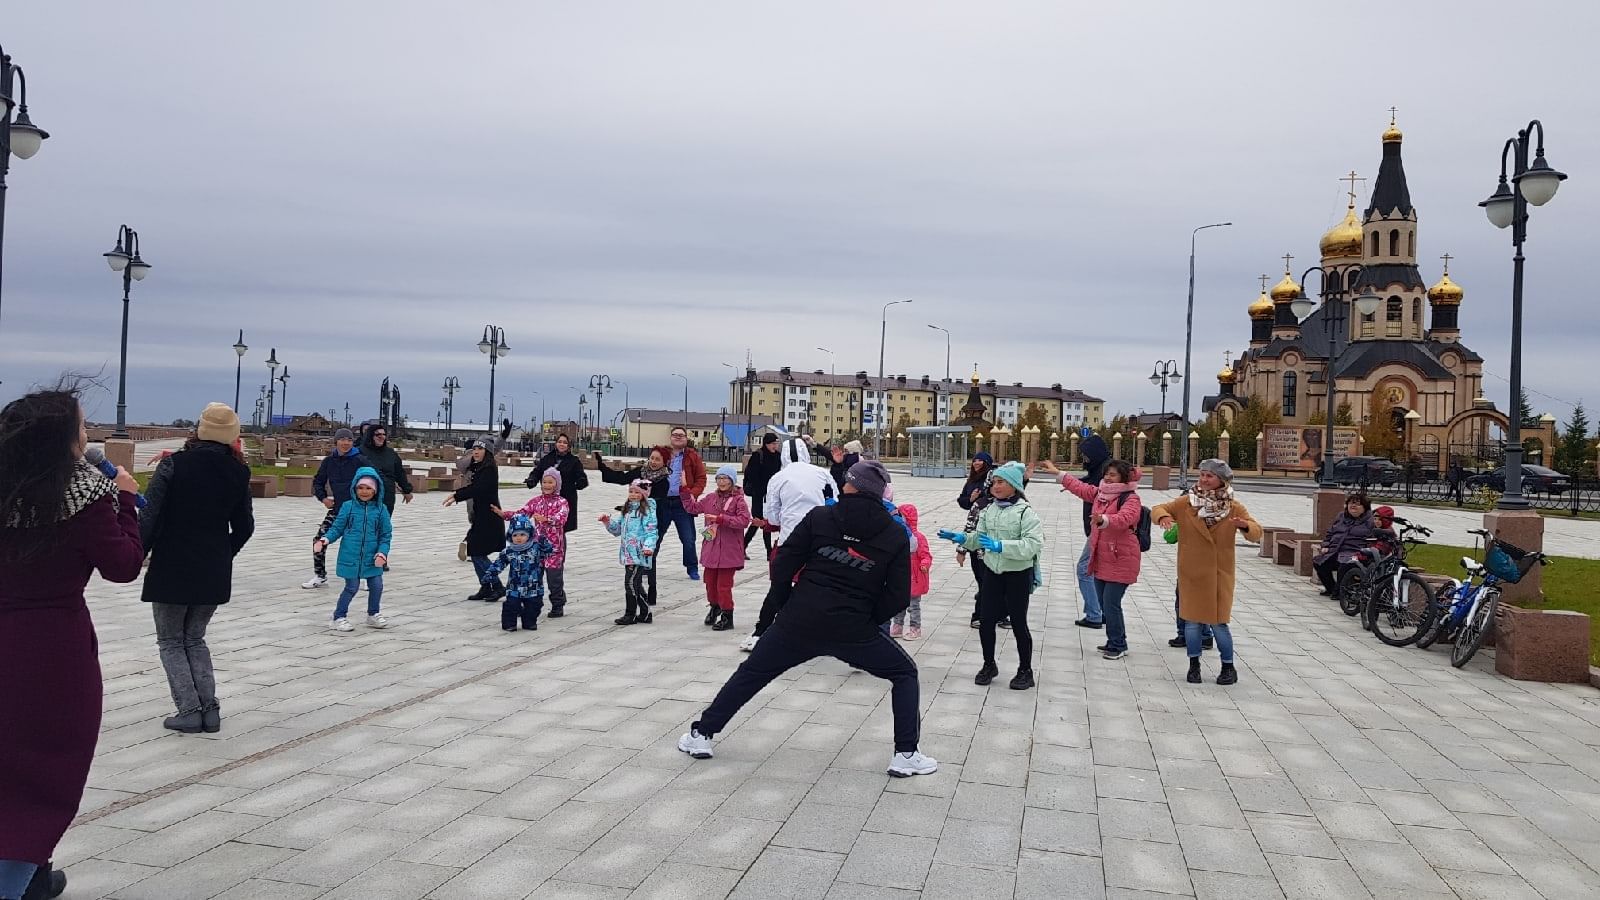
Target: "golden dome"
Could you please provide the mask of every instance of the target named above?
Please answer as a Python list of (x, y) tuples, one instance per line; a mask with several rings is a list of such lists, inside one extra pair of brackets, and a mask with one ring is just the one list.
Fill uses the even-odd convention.
[(1231, 366), (1226, 366), (1217, 373), (1217, 378), (1220, 384), (1234, 384), (1237, 380), (1237, 376), (1234, 370)]
[(1272, 317), (1274, 311), (1274, 304), (1264, 289), (1259, 296), (1248, 308), (1248, 314), (1252, 319)]
[(1363, 252), (1363, 228), (1357, 217), (1352, 202), (1343, 221), (1326, 232), (1322, 237), (1319, 244), (1321, 254), (1324, 259), (1360, 257)]
[(1446, 272), (1428, 291), (1428, 296), (1431, 303), (1441, 305), (1459, 305), (1463, 299), (1464, 291), (1458, 284), (1454, 283)]
[(1273, 302), (1289, 302), (1301, 296), (1301, 288), (1287, 271), (1282, 280), (1271, 289), (1270, 296)]
[(1401, 142), (1403, 135), (1396, 125), (1396, 117), (1397, 111), (1391, 106), (1391, 121), (1389, 127), (1383, 132), (1382, 139), (1383, 143), (1397, 142)]

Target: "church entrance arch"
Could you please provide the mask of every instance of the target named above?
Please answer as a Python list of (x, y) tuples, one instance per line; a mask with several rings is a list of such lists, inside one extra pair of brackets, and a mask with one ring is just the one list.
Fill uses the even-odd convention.
[(1442, 425), (1423, 429), (1426, 435), (1436, 438), (1447, 458), (1440, 460), (1445, 467), (1454, 461), (1466, 468), (1493, 468), (1503, 464), (1505, 449), (1504, 436), (1509, 428), (1509, 420), (1505, 415), (1491, 408), (1477, 407), (1457, 413)]

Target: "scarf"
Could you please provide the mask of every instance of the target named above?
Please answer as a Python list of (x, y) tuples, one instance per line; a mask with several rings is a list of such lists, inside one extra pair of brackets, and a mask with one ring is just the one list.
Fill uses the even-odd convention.
[(640, 466), (640, 477), (646, 480), (653, 482), (670, 476), (671, 471), (669, 466), (665, 465), (658, 467), (650, 467), (647, 461)]
[[(67, 521), (95, 502), (108, 495), (116, 500), (118, 492), (116, 485), (95, 467), (83, 459), (78, 459), (65, 489), (65, 500), (60, 521)], [(14, 507), (6, 514), (5, 523), (6, 528), (30, 528), (39, 526), (36, 510), (24, 510), (19, 507)]]
[(1098, 486), (1097, 498), (1111, 504), (1115, 504), (1120, 496), (1135, 491), (1137, 487), (1131, 483), (1107, 483), (1102, 481)]
[(1224, 485), (1220, 490), (1209, 491), (1196, 487), (1191, 489), (1189, 497), (1190, 504), (1207, 526), (1213, 526), (1219, 521), (1230, 516), (1234, 490), (1228, 485)]

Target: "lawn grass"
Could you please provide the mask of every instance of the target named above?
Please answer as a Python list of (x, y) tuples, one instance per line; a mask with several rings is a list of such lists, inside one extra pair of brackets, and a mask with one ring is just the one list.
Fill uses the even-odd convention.
[[(1600, 666), (1600, 560), (1568, 557), (1551, 557), (1551, 561), (1542, 571), (1544, 598), (1543, 604), (1525, 604), (1527, 608), (1568, 610), (1590, 615), (1590, 664)], [(1408, 554), (1408, 563), (1430, 573), (1459, 578), (1464, 574), (1459, 561), (1465, 555), (1481, 560), (1482, 552), (1469, 547), (1429, 544), (1415, 547)]]
[[(1470, 503), (1459, 507), (1452, 501), (1417, 498), (1412, 500), (1405, 500), (1403, 494), (1393, 497), (1386, 493), (1374, 499), (1376, 503), (1380, 501), (1386, 503), (1437, 509), (1459, 509), (1483, 511)], [(1535, 507), (1534, 511), (1547, 518), (1574, 519), (1600, 521), (1600, 511), (1590, 510), (1580, 510), (1577, 516), (1573, 516), (1569, 508), (1557, 509)]]
[[(258, 465), (250, 467), (252, 476), (273, 475), (280, 477), (278, 486), (280, 493), (283, 489), (282, 475), (316, 475), (317, 468), (306, 467), (289, 467), (267, 466)], [(134, 475), (142, 492), (147, 486), (153, 472), (141, 472)]]

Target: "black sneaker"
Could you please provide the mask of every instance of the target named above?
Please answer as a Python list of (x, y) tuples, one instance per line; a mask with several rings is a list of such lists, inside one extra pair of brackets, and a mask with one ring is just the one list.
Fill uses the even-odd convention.
[(653, 622), (653, 616), (650, 612), (647, 611), (635, 617), (635, 624), (649, 624)]
[(547, 615), (547, 618), (559, 618), (564, 616), (564, 609), (557, 607), (553, 607)]
[(1178, 636), (1171, 639), (1167, 642), (1168, 646), (1175, 648), (1184, 647), (1186, 644), (1186, 638), (1182, 636)]
[(998, 674), (998, 669), (996, 665), (992, 663), (985, 663), (973, 680), (975, 684), (985, 686), (989, 685)]
[(1081, 618), (1075, 621), (1075, 624), (1080, 627), (1094, 629), (1100, 629), (1104, 627), (1103, 622), (1097, 622), (1091, 621), (1086, 618)]
[(980, 618), (975, 616), (971, 618), (970, 622), (970, 626), (972, 629), (976, 629), (980, 627)]
[(1097, 651), (1102, 653), (1106, 652), (1109, 645), (1107, 644), (1101, 644), (1095, 648)]
[(632, 614), (627, 614), (614, 620), (614, 624), (619, 625), (633, 625), (637, 620)]
[(1009, 683), (1010, 690), (1024, 690), (1034, 687), (1035, 683), (1031, 669), (1019, 669), (1017, 673)]
[(1217, 685), (1231, 685), (1236, 683), (1238, 679), (1235, 667), (1230, 663), (1224, 663), (1216, 680)]
[(1013, 627), (1008, 617), (999, 621), (997, 624), (999, 628), (1009, 630)]

